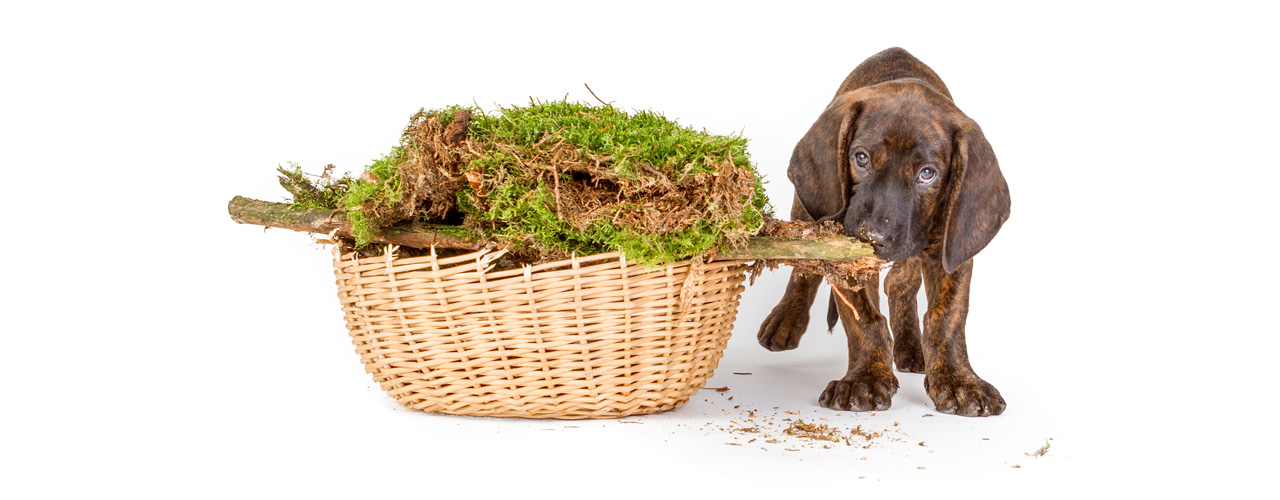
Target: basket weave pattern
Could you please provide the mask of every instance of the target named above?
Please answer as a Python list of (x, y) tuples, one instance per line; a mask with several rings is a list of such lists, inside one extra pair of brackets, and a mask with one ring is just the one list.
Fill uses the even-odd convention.
[(744, 261), (680, 262), (649, 270), (613, 252), (512, 270), (492, 271), (492, 264), (502, 253), (482, 251), (453, 257), (394, 258), (392, 248), (387, 257), (362, 257), (337, 251), (334, 262), (340, 301), (356, 351), (376, 382), (401, 405), (431, 412), (471, 415), (577, 419), (653, 413), (677, 407), (703, 386), (717, 364), (731, 332), (746, 267)]

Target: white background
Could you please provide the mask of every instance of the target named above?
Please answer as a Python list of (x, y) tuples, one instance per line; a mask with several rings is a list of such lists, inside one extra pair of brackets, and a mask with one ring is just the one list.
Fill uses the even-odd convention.
[[(1015, 3), (981, 6), (887, 2), (708, 4), (685, 1), (620, 8), (606, 2), (413, 5), (296, 3), (6, 3), (0, 10), (0, 159), (5, 177), (3, 343), (0, 354), (0, 496), (11, 498), (123, 495), (134, 497), (682, 497), (685, 493), (732, 494), (1055, 497), (1084, 492), (1246, 492), (1275, 469), (1275, 214), (1277, 111), (1275, 13), (1250, 4)], [(988, 419), (935, 415), (918, 375), (904, 374), (892, 409), (875, 415), (827, 411), (816, 404), (823, 386), (843, 374), (845, 340), (822, 329), (823, 300), (800, 350), (769, 354), (754, 342), (759, 322), (781, 295), (786, 270), (764, 276), (744, 294), (733, 339), (710, 386), (681, 409), (651, 417), (579, 423), (434, 416), (400, 408), (364, 375), (343, 328), (325, 250), (302, 234), (233, 224), (224, 207), (234, 194), (280, 201), (272, 168), (291, 160), (316, 173), (328, 162), (353, 171), (393, 147), (409, 115), (422, 106), (523, 104), (530, 98), (594, 101), (582, 84), (622, 108), (658, 110), (686, 125), (747, 136), (778, 214), (788, 213), (792, 189), (784, 174), (791, 150), (855, 64), (891, 45), (905, 47), (940, 73), (961, 108), (982, 125), (1012, 189), (1012, 218), (977, 260), (968, 327), (972, 364), (1009, 402), (1006, 414)], [(870, 449), (808, 447), (796, 439), (762, 448), (724, 430), (748, 411), (888, 432)], [(1025, 457), (1052, 437), (1048, 456)]]

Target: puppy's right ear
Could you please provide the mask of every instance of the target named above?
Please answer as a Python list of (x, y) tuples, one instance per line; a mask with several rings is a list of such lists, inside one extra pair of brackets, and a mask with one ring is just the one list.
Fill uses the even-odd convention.
[(842, 218), (850, 195), (851, 178), (848, 161), (848, 150), (861, 104), (846, 94), (836, 97), (796, 146), (791, 159), (787, 174), (794, 186), (797, 197), (813, 220), (817, 221)]

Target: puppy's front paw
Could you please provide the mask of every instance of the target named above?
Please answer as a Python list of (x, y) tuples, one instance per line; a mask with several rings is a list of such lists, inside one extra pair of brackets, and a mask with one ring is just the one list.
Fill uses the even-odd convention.
[(778, 351), (791, 350), (797, 348), (801, 337), (807, 328), (810, 319), (808, 309), (804, 307), (794, 307), (785, 302), (775, 307), (762, 324), (757, 336), (758, 341), (762, 346), (771, 351)]
[(836, 410), (870, 411), (890, 409), (892, 397), (898, 389), (898, 381), (890, 370), (865, 370), (851, 373), (839, 380), (831, 381), (819, 398), (819, 403), (824, 407)]
[(973, 374), (943, 374), (934, 373), (926, 375), (925, 382), (926, 391), (939, 412), (971, 417), (978, 417), (999, 415), (1005, 410), (1006, 402), (995, 387)]

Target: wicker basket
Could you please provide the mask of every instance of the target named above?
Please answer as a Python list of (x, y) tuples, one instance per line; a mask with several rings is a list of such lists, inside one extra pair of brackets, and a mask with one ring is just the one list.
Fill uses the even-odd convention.
[(493, 271), (492, 264), (502, 252), (479, 252), (453, 257), (396, 258), (392, 247), (386, 257), (360, 258), (351, 253), (337, 252), (334, 263), (340, 300), (355, 348), (373, 379), (400, 404), (423, 411), (465, 415), (571, 419), (613, 417), (660, 412), (680, 406), (704, 384), (716, 366), (732, 329), (744, 277), (745, 261), (683, 262), (647, 269), (613, 252), (512, 270)]

